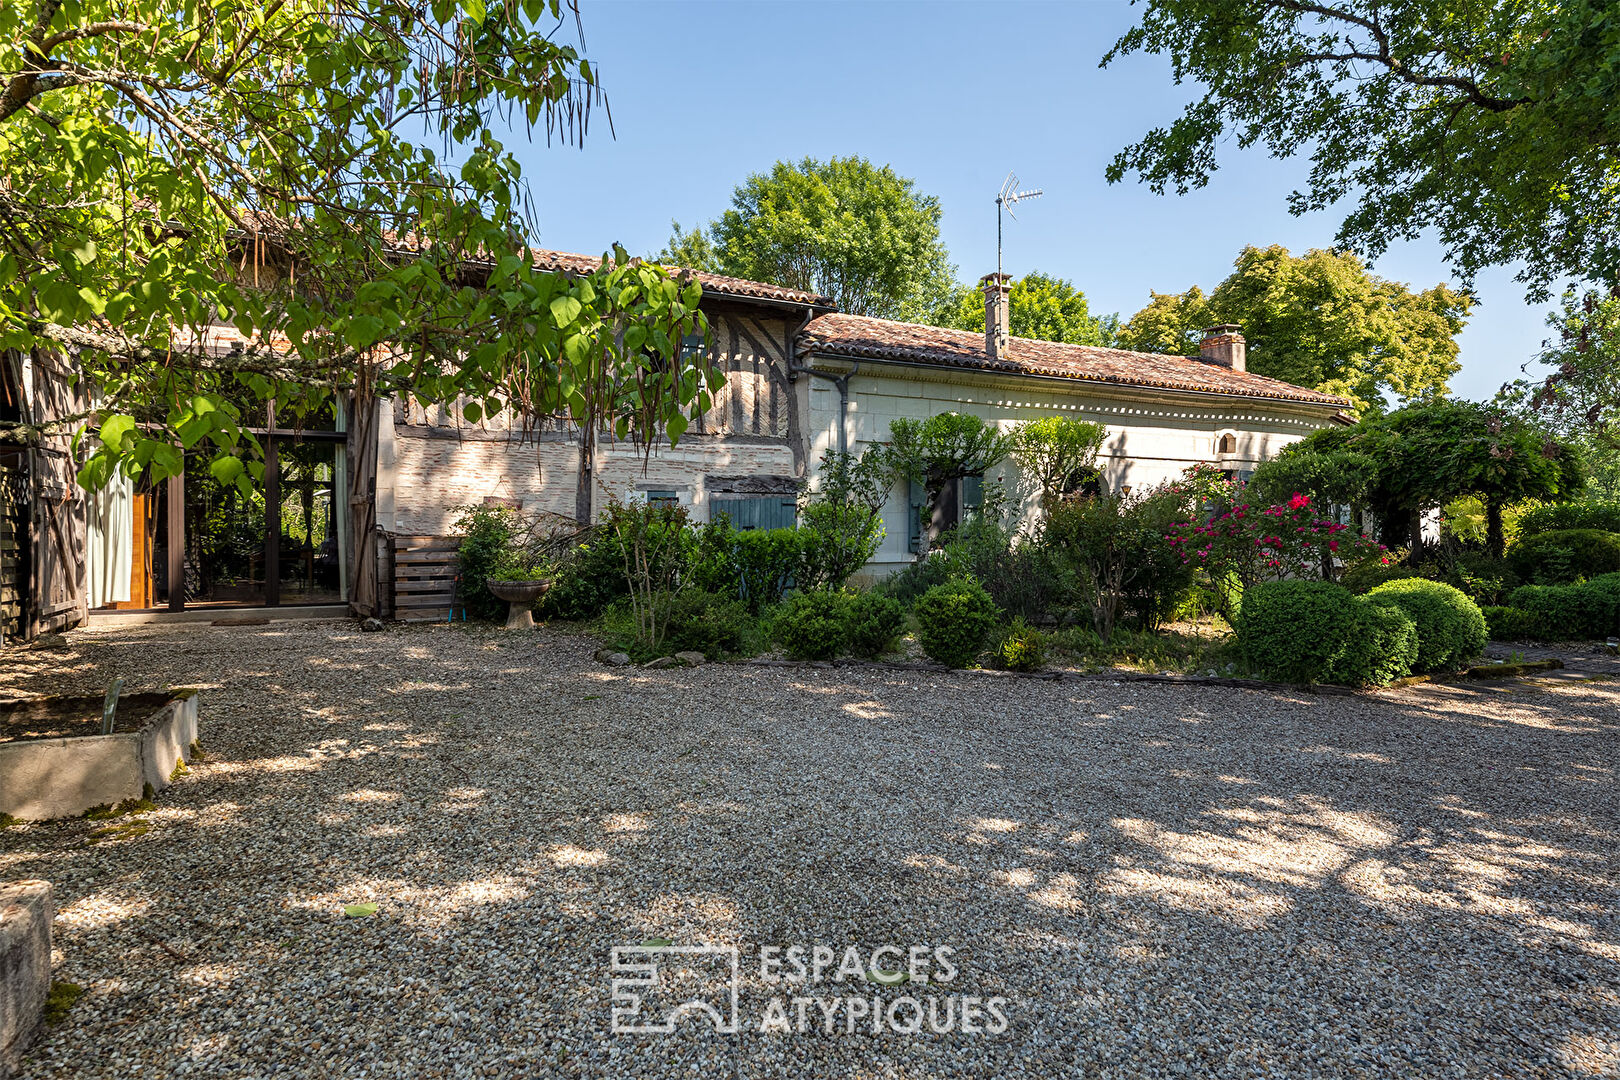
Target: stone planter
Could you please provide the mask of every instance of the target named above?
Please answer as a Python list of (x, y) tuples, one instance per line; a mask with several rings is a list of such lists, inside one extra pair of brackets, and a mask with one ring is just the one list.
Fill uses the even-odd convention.
[[(178, 764), (192, 755), (198, 732), (199, 699), (192, 691), (157, 695), (133, 695), (119, 706), (119, 728), (109, 735), (89, 734), (39, 738), (19, 737), (0, 742), (0, 813), (24, 820), (41, 820), (78, 815), (93, 807), (141, 798), (149, 785), (154, 792), (168, 787)], [(100, 716), (101, 698), (38, 697), (0, 702), (0, 720), (67, 714)], [(151, 708), (151, 713), (134, 724), (125, 723), (126, 708)]]
[(550, 589), (551, 580), (513, 581), (503, 581), (486, 578), (486, 588), (497, 598), (509, 603), (509, 612), (505, 629), (532, 629), (534, 625), (532, 610), (534, 603)]
[(13, 1076), (20, 1069), (20, 1059), (38, 1030), (51, 981), (51, 927), (54, 915), (53, 889), (46, 881), (24, 880), (0, 884), (0, 1080)]

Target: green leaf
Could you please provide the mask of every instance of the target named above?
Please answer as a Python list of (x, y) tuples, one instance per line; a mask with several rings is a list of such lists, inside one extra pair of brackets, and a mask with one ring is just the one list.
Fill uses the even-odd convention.
[(372, 916), (377, 912), (379, 905), (375, 902), (362, 903), (345, 905), (343, 911), (345, 916), (351, 918), (364, 918)]
[(101, 443), (112, 453), (119, 454), (124, 451), (124, 440), (135, 430), (135, 419), (130, 415), (113, 415), (105, 420), (101, 426), (99, 436)]
[(642, 944), (642, 948), (659, 948), (668, 947), (674, 944), (673, 939), (661, 938), (648, 938)]
[(485, 20), (486, 11), (484, 0), (460, 0), (461, 9), (471, 21), (481, 24)]
[(559, 327), (565, 327), (575, 322), (583, 310), (583, 306), (579, 300), (571, 296), (561, 296), (551, 301), (550, 310)]
[(221, 456), (211, 462), (209, 467), (211, 475), (222, 485), (233, 485), (245, 471), (242, 460), (235, 456)]

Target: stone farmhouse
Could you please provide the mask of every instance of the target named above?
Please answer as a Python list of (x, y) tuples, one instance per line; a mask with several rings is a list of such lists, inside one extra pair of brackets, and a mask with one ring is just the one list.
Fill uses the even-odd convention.
[[(728, 386), (676, 448), (611, 447), (597, 459), (596, 498), (659, 499), (682, 503), (699, 522), (725, 512), (740, 528), (792, 526), (799, 489), (813, 484), (824, 451), (857, 450), (888, 439), (892, 420), (955, 410), (1001, 425), (1060, 414), (1103, 422), (1111, 432), (1101, 457), (1103, 480), (1113, 491), (1152, 486), (1201, 461), (1244, 475), (1285, 446), (1339, 418), (1348, 401), (1249, 373), (1239, 327), (1213, 327), (1195, 358), (1027, 340), (1008, 335), (1008, 275), (983, 279), (988, 329), (985, 335), (839, 313), (825, 296), (700, 273), (712, 337)], [(495, 499), (529, 510), (572, 514), (578, 475), (577, 447), (567, 432), (545, 432), (518, 442), (499, 419), (469, 426), (446, 409), (429, 414), (400, 402), (378, 450), (378, 520), (381, 528), (396, 535), (444, 536), (462, 505)], [(899, 484), (885, 512), (886, 540), (867, 571), (875, 578), (915, 558), (922, 493)], [(543, 259), (556, 270), (590, 270), (594, 259), (548, 252)], [(999, 477), (1010, 494), (1017, 487), (1010, 462)], [(977, 484), (956, 501), (972, 508)]]
[[(96, 619), (126, 619), (166, 610), (208, 618), (212, 609), (263, 606), (341, 612), (350, 593), (347, 515), (356, 491), (375, 499), (379, 614), (444, 619), (453, 607), (452, 524), (465, 506), (494, 503), (573, 516), (584, 488), (593, 512), (611, 498), (679, 502), (700, 522), (726, 513), (742, 529), (793, 525), (798, 491), (815, 483), (822, 454), (886, 441), (892, 420), (955, 410), (1002, 426), (1058, 414), (1103, 422), (1110, 433), (1101, 455), (1102, 483), (1117, 491), (1153, 485), (1203, 461), (1241, 475), (1309, 432), (1343, 419), (1346, 400), (1249, 373), (1240, 327), (1212, 327), (1196, 356), (1163, 355), (1021, 339), (1008, 334), (1008, 275), (983, 278), (987, 331), (979, 334), (840, 313), (826, 296), (700, 272), (711, 347), (727, 384), (675, 448), (601, 444), (583, 485), (578, 442), (567, 428), (521, 432), (500, 416), (469, 424), (454, 411), (383, 400), (376, 424), (358, 425), (341, 410), (326, 423), (283, 432), (269, 414), (255, 431), (276, 455), (275, 488), (256, 512), (210, 484), (203, 468), (149, 491), (109, 490), (88, 497), (74, 485), (65, 443), (0, 455), (0, 485), (10, 494), (0, 518), (0, 627), (20, 637)], [(0, 408), (11, 418), (36, 424), (69, 409), (42, 358), (10, 357), (0, 367)], [(920, 492), (899, 483), (884, 513), (886, 538), (866, 574), (878, 578), (916, 557)], [(968, 478), (949, 503), (971, 510), (988, 480), (1017, 489), (1010, 463), (996, 477)], [(590, 272), (596, 258), (540, 251), (537, 265), (561, 272)], [(227, 520), (232, 536), (202, 552), (186, 530)], [(376, 430), (376, 446), (348, 446), (354, 428)]]

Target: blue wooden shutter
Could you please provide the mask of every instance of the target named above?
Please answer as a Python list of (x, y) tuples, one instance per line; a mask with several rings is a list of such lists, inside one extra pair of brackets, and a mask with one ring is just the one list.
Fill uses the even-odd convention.
[(741, 530), (792, 528), (796, 526), (797, 504), (793, 497), (784, 495), (771, 496), (711, 498), (711, 518), (716, 518), (723, 513), (728, 515), (734, 528)]

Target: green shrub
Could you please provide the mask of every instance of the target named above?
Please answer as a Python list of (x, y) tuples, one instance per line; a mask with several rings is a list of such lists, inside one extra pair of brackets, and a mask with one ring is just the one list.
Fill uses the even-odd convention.
[(796, 528), (739, 531), (735, 533), (734, 558), (741, 596), (751, 612), (757, 613), (764, 608), (778, 603), (800, 573), (807, 542), (813, 540), (813, 534)]
[(990, 595), (974, 580), (954, 579), (929, 589), (916, 603), (914, 612), (918, 625), (917, 635), (925, 653), (931, 658), (952, 668), (965, 668), (975, 661), (989, 633), (999, 621), (1000, 613)]
[(723, 513), (709, 522), (690, 529), (684, 555), (686, 579), (691, 586), (709, 592), (738, 599), (742, 597), (741, 580), (736, 558), (738, 534), (731, 524), (729, 517)]
[(1620, 534), (1620, 502), (1592, 501), (1547, 504), (1526, 509), (1516, 515), (1515, 524), (1518, 537), (1522, 539), (1553, 531), (1578, 530), (1595, 530)]
[(1505, 559), (1494, 557), (1483, 551), (1462, 550), (1445, 555), (1436, 562), (1423, 566), (1423, 576), (1452, 585), (1480, 605), (1500, 603), (1523, 582)]
[(1379, 559), (1367, 559), (1344, 571), (1340, 576), (1340, 582), (1344, 587), (1357, 594), (1364, 594), (1390, 581), (1416, 578), (1421, 576), (1416, 569), (1403, 563), (1382, 564)]
[(575, 620), (594, 618), (628, 592), (622, 549), (606, 530), (591, 530), (583, 542), (574, 546), (566, 555), (556, 571), (553, 587), (542, 598), (541, 611), (547, 617)]
[(1264, 678), (1295, 683), (1333, 682), (1354, 685), (1363, 683), (1384, 684), (1409, 672), (1416, 647), (1413, 623), (1401, 612), (1360, 598), (1338, 584), (1320, 581), (1288, 580), (1254, 584), (1245, 591), (1235, 622), (1239, 644), (1246, 661)]
[(1537, 616), (1528, 611), (1510, 606), (1493, 605), (1481, 608), (1487, 623), (1489, 636), (1493, 641), (1510, 641), (1541, 640), (1542, 636)]
[(849, 650), (857, 656), (874, 657), (894, 651), (906, 628), (907, 618), (904, 606), (892, 597), (869, 591), (857, 594), (850, 600), (847, 610), (847, 637)]
[(946, 551), (937, 548), (933, 553), (922, 559), (913, 562), (891, 575), (879, 584), (878, 591), (892, 597), (907, 607), (914, 605), (918, 599), (933, 587), (946, 583), (953, 577), (953, 568)]
[(1549, 586), (1529, 585), (1516, 590), (1510, 597), (1510, 606), (1523, 612), (1528, 621), (1517, 625), (1530, 627), (1535, 637), (1542, 640), (1569, 640), (1601, 638), (1620, 633), (1620, 574), (1607, 574), (1580, 585)]
[(1330, 664), (1326, 681), (1334, 684), (1383, 686), (1410, 674), (1419, 649), (1419, 637), (1416, 624), (1406, 612), (1392, 603), (1382, 603), (1358, 596), (1355, 606), (1357, 620), (1341, 654)]
[(1047, 647), (1046, 636), (1039, 630), (1029, 626), (1022, 618), (1015, 618), (1012, 622), (998, 631), (992, 640), (990, 651), (992, 666), (1000, 669), (1022, 672), (1036, 672), (1045, 665), (1047, 658)]
[(797, 659), (830, 660), (843, 650), (847, 641), (849, 598), (844, 594), (827, 590), (796, 591), (777, 611), (773, 623), (773, 637), (789, 656)]
[(605, 643), (641, 662), (682, 651), (698, 651), (710, 658), (758, 653), (761, 644), (758, 623), (737, 599), (693, 589), (656, 597), (655, 604), (657, 624), (663, 628), (663, 640), (655, 647), (642, 641), (627, 597), (622, 597), (602, 611), (599, 631)]
[(501, 568), (510, 561), (510, 549), (520, 531), (520, 522), (516, 511), (504, 506), (470, 506), (465, 508), (453, 527), (460, 540), (457, 551), (461, 599), (470, 618), (491, 619), (505, 616), (509, 605), (490, 594), (485, 584), (487, 578), (498, 575)]
[(1417, 654), (1412, 666), (1415, 671), (1425, 672), (1457, 669), (1481, 653), (1488, 639), (1487, 624), (1478, 606), (1459, 590), (1445, 583), (1416, 578), (1388, 582), (1367, 593), (1367, 600), (1397, 605), (1415, 624), (1417, 635)]
[(1544, 532), (1521, 540), (1508, 550), (1507, 560), (1521, 579), (1542, 584), (1564, 584), (1579, 578), (1590, 578), (1620, 570), (1620, 534), (1592, 529), (1572, 529)]
[(684, 651), (698, 651), (710, 659), (755, 651), (749, 639), (754, 623), (744, 604), (735, 598), (699, 590), (687, 590), (669, 597), (660, 608), (659, 621), (666, 629), (662, 650), (666, 655)]

